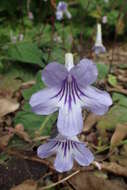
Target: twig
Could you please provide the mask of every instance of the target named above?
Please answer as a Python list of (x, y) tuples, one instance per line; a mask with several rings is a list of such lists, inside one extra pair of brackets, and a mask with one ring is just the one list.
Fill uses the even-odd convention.
[(80, 170), (78, 170), (68, 176), (64, 178), (57, 182), (53, 183), (49, 185), (38, 189), (39, 190), (45, 190), (56, 186), (66, 181), (72, 177), (80, 172)]
[(106, 171), (111, 172), (115, 174), (120, 175), (126, 177), (127, 177), (127, 168), (118, 164), (114, 162), (109, 163), (111, 162), (102, 162), (104, 163), (100, 164), (101, 169)]
[(49, 136), (39, 136), (41, 137), (35, 137), (33, 140), (34, 142), (39, 141), (46, 140), (51, 137)]
[(110, 92), (116, 92), (123, 93), (121, 94), (127, 95), (127, 90), (122, 88), (119, 86), (112, 88), (108, 87), (107, 90)]

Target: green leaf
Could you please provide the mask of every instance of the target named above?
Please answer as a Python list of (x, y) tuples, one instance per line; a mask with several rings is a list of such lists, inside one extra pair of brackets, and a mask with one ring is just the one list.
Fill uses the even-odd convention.
[(44, 84), (42, 80), (41, 79), (41, 71), (39, 71), (36, 77), (36, 84), (30, 88), (23, 91), (22, 93), (25, 100), (29, 100), (33, 93), (34, 93), (42, 89), (42, 87), (43, 89), (45, 85)]
[(51, 54), (49, 59), (49, 63), (51, 61), (56, 61), (60, 63), (64, 64), (65, 58), (65, 50), (60, 46), (54, 46), (52, 50), (51, 49)]
[(105, 79), (109, 71), (109, 66), (102, 63), (97, 63), (96, 66), (97, 64), (98, 74), (99, 72), (98, 78), (99, 80), (104, 79)]
[(97, 127), (99, 130), (103, 131), (107, 129), (110, 130), (114, 129), (118, 123), (121, 124), (123, 124), (127, 122), (127, 107), (125, 107), (120, 105), (116, 105), (112, 107), (108, 113), (104, 116), (102, 116), (101, 120), (98, 122)]
[(114, 101), (118, 102), (119, 105), (127, 107), (127, 97), (119, 93), (113, 93), (113, 98), (112, 96), (113, 100)]
[(61, 23), (56, 23), (55, 26), (57, 30), (56, 36), (57, 35), (61, 40), (61, 42), (59, 42), (60, 45), (61, 43), (64, 49), (65, 47), (66, 51), (70, 52), (72, 48), (73, 42), (72, 30), (71, 25), (67, 26), (65, 26), (63, 27)]
[(15, 125), (20, 123), (23, 124), (25, 131), (28, 132), (29, 135), (33, 138), (37, 135), (41, 136), (42, 135), (49, 135), (52, 127), (53, 127), (53, 125), (56, 119), (56, 114), (51, 115), (47, 116), (40, 116), (36, 115), (33, 113), (29, 111), (22, 111), (17, 113), (15, 119), (14, 118), (14, 123)]
[(36, 77), (36, 84), (32, 87), (29, 89), (23, 91), (23, 96), (26, 101), (26, 103), (24, 105), (23, 110), (17, 113), (15, 118), (14, 120), (14, 124), (22, 123), (24, 126), (25, 131), (33, 138), (37, 135), (49, 135), (52, 127), (56, 119), (56, 114), (54, 114), (47, 116), (40, 116), (35, 114), (31, 112), (31, 108), (28, 102), (33, 93), (37, 92), (38, 91), (43, 88), (44, 88), (44, 85), (41, 79), (41, 71), (39, 71)]
[(43, 66), (42, 61), (42, 55), (41, 51), (37, 46), (36, 44), (29, 42), (21, 42), (14, 44), (9, 47), (8, 51), (8, 55), (11, 60), (13, 60), (27, 63), (36, 64), (37, 64), (42, 67)]
[(113, 11), (109, 11), (107, 17), (108, 15), (108, 24), (111, 25), (116, 25), (117, 21), (117, 20), (119, 13), (117, 10), (111, 10)]
[(101, 14), (96, 10), (93, 10), (90, 14), (90, 16), (94, 18), (99, 19), (101, 18)]
[(14, 63), (12, 64), (14, 65), (2, 65), (4, 66), (3, 70), (0, 75), (1, 80), (0, 85), (0, 89), (5, 92), (8, 92), (8, 94), (13, 95), (13, 93), (17, 90), (18, 90), (22, 83), (23, 82), (25, 82), (29, 80), (33, 80), (35, 78), (34, 74), (35, 76), (35, 71), (30, 68), (29, 68), (25, 66)]
[(115, 75), (109, 74), (108, 77), (108, 81), (111, 86), (117, 86), (117, 79)]

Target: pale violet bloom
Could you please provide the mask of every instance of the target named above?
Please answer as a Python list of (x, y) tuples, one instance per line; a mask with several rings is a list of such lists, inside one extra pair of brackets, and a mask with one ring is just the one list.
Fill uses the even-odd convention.
[(107, 17), (108, 16), (103, 16), (102, 19), (102, 23), (105, 24), (106, 24), (108, 20)]
[(105, 3), (109, 3), (109, 0), (104, 0)]
[(102, 91), (90, 85), (95, 82), (98, 74), (96, 66), (91, 60), (87, 59), (82, 59), (75, 67), (73, 64), (73, 57), (71, 53), (67, 53), (65, 56), (65, 66), (56, 62), (51, 62), (53, 63), (48, 64), (42, 72), (42, 79), (47, 86), (48, 87), (32, 95), (30, 102), (31, 107), (33, 112), (39, 115), (48, 115), (59, 110), (58, 118), (57, 123), (58, 131), (63, 135), (69, 137), (77, 135), (81, 132), (83, 127), (82, 108), (84, 108), (98, 115), (102, 115), (106, 113), (109, 107), (112, 103), (112, 100), (110, 96), (106, 91)]
[(106, 48), (104, 46), (102, 42), (102, 28), (101, 24), (97, 24), (97, 29), (96, 40), (95, 44), (93, 48), (93, 51), (96, 53), (94, 54), (105, 53), (106, 52)]
[(23, 41), (24, 37), (25, 36), (21, 33), (20, 35), (19, 33), (18, 39), (19, 37), (19, 41)]
[(52, 139), (50, 139), (47, 143), (40, 146), (39, 147), (37, 150), (38, 157), (42, 158), (43, 159), (48, 157), (54, 154), (56, 154), (56, 158), (54, 164), (55, 169), (60, 172), (63, 172), (71, 170), (73, 166), (73, 161), (75, 160), (82, 166), (87, 166), (91, 164), (92, 161), (93, 163), (94, 157), (91, 151), (87, 148), (83, 142), (80, 142), (76, 136), (75, 137), (67, 138), (64, 137), (59, 134), (56, 138)]
[(72, 17), (70, 12), (69, 12), (67, 7), (67, 3), (63, 1), (60, 1), (57, 6), (56, 15), (56, 19), (58, 20), (62, 20), (64, 15), (65, 14), (68, 19), (72, 19), (70, 18)]
[(34, 18), (34, 16), (32, 12), (30, 10), (28, 13), (28, 18), (31, 20), (35, 19)]

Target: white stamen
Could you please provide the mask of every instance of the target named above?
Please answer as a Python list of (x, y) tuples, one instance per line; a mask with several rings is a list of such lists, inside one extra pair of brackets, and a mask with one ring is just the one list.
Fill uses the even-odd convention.
[(95, 45), (98, 46), (102, 44), (102, 31), (101, 24), (98, 23), (97, 26), (97, 32), (96, 37), (96, 41)]
[(73, 66), (74, 68), (74, 64), (73, 61), (74, 63), (73, 58), (73, 54), (71, 53), (66, 53), (65, 56), (65, 66), (69, 72)]

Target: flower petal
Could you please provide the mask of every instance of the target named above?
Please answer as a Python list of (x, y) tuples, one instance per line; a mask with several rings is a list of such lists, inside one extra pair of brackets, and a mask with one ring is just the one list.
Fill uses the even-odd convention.
[(106, 48), (102, 45), (100, 46), (96, 46), (96, 44), (93, 48), (93, 50), (95, 53), (96, 54), (105, 53), (106, 52)]
[(39, 146), (37, 150), (37, 153), (38, 157), (43, 158), (41, 159), (46, 158), (50, 156), (55, 153), (55, 152), (57, 148), (57, 142), (53, 141), (49, 141), (49, 142)]
[(94, 157), (91, 151), (87, 148), (85, 146), (83, 143), (77, 143), (74, 145), (76, 145), (74, 149), (73, 150), (74, 159), (81, 165), (84, 166), (86, 166), (90, 165), (91, 161), (92, 163), (94, 159)]
[(63, 151), (59, 151), (57, 154), (54, 165), (55, 169), (60, 172), (63, 172), (71, 170), (73, 166), (73, 160), (72, 155), (68, 152), (65, 157), (64, 153), (63, 155)]
[(52, 113), (58, 110), (57, 105), (58, 101), (57, 97), (51, 98), (54, 96), (58, 93), (58, 90), (55, 88), (46, 88), (46, 89), (36, 92), (38, 93), (33, 94), (31, 98), (29, 103), (30, 103), (33, 112), (39, 115), (47, 115)]
[(70, 109), (68, 105), (69, 104), (66, 104), (62, 107), (59, 109), (58, 121), (57, 122), (58, 131), (63, 135), (67, 137), (71, 137), (76, 135), (80, 133), (82, 130), (83, 126), (83, 122), (81, 109), (80, 105), (76, 104), (73, 103)]
[(79, 85), (83, 87), (87, 87), (86, 86), (93, 83), (97, 78), (98, 72), (96, 66), (92, 61), (92, 60), (87, 59), (83, 59), (73, 68), (72, 68), (70, 72), (76, 80), (78, 84)]
[(105, 91), (103, 91), (91, 86), (86, 87), (83, 91), (83, 92), (85, 96), (82, 96), (83, 103), (82, 105), (86, 108), (92, 112), (93, 112), (98, 115), (102, 115), (106, 113), (108, 110), (109, 106), (113, 105), (112, 104), (112, 100), (109, 94)]
[(56, 62), (51, 62), (53, 63), (48, 64), (42, 72), (42, 79), (45, 83), (47, 86), (52, 87), (56, 86), (60, 86), (63, 80), (67, 77), (68, 73), (67, 69), (64, 67), (65, 66)]
[(63, 18), (63, 12), (61, 11), (57, 11), (56, 14), (56, 19), (58, 20), (62, 20)]

